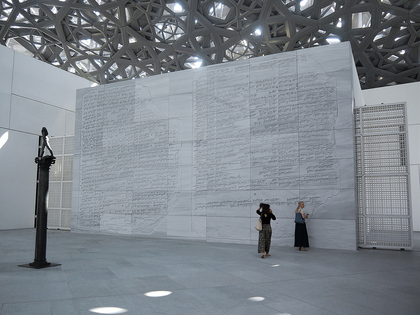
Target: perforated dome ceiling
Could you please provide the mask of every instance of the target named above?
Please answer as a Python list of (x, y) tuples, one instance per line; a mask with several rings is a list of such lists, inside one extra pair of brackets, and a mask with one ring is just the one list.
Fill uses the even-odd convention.
[(346, 41), (350, 41), (362, 89), (419, 81), (420, 6), (419, 1), (397, 0), (344, 0), (340, 1), (318, 0), (218, 0), (179, 0), (175, 1), (153, 0), (149, 1), (131, 0), (62, 0), (58, 1), (38, 0), (9, 0), (0, 2), (0, 39), (2, 44), (46, 62), (101, 84), (230, 61)]

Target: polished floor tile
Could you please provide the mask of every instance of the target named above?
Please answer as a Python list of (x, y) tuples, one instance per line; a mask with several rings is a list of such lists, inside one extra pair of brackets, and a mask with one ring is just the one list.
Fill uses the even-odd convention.
[(28, 315), (156, 314), (236, 314), (240, 315), (255, 314), (341, 314), (391, 314), (407, 315), (420, 314), (420, 233), (414, 233), (415, 246), (411, 251), (383, 250), (360, 250), (356, 251), (313, 249), (301, 253), (292, 247), (271, 247), (272, 256), (265, 259), (260, 258), (254, 245), (207, 243), (199, 241), (172, 240), (72, 233), (63, 231), (49, 230), (47, 244), (47, 261), (61, 265), (43, 269), (22, 268), (17, 265), (27, 264), (33, 261), (35, 242), (35, 229), (20, 230), (0, 231), (0, 315)]

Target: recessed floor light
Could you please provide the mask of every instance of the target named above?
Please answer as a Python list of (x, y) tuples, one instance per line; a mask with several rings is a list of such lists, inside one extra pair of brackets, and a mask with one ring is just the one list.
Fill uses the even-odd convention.
[(167, 296), (173, 293), (170, 291), (151, 291), (144, 294), (145, 295), (149, 297), (162, 297)]
[(116, 307), (100, 307), (96, 308), (93, 308), (88, 311), (99, 314), (119, 314), (126, 313), (127, 311), (127, 309)]

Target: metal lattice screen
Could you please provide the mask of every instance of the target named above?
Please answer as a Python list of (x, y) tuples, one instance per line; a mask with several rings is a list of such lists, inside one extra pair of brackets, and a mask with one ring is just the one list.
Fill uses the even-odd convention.
[(387, 104), (385, 105), (366, 106), (355, 109), (356, 145), (356, 162), (358, 217), (358, 246), (368, 248), (389, 248), (408, 249), (412, 247), (412, 228), (409, 173), (406, 110), (406, 104)]
[(49, 141), (57, 161), (50, 168), (49, 186), (48, 197), (48, 228), (53, 229), (71, 229), (71, 210), (72, 188), (73, 159), (74, 147), (74, 136), (67, 136), (65, 137), (51, 137)]

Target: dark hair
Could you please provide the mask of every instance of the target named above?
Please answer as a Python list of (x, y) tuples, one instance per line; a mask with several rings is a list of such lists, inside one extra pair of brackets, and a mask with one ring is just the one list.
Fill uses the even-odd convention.
[(262, 204), (262, 212), (265, 213), (269, 213), (270, 211), (270, 205), (268, 204)]

